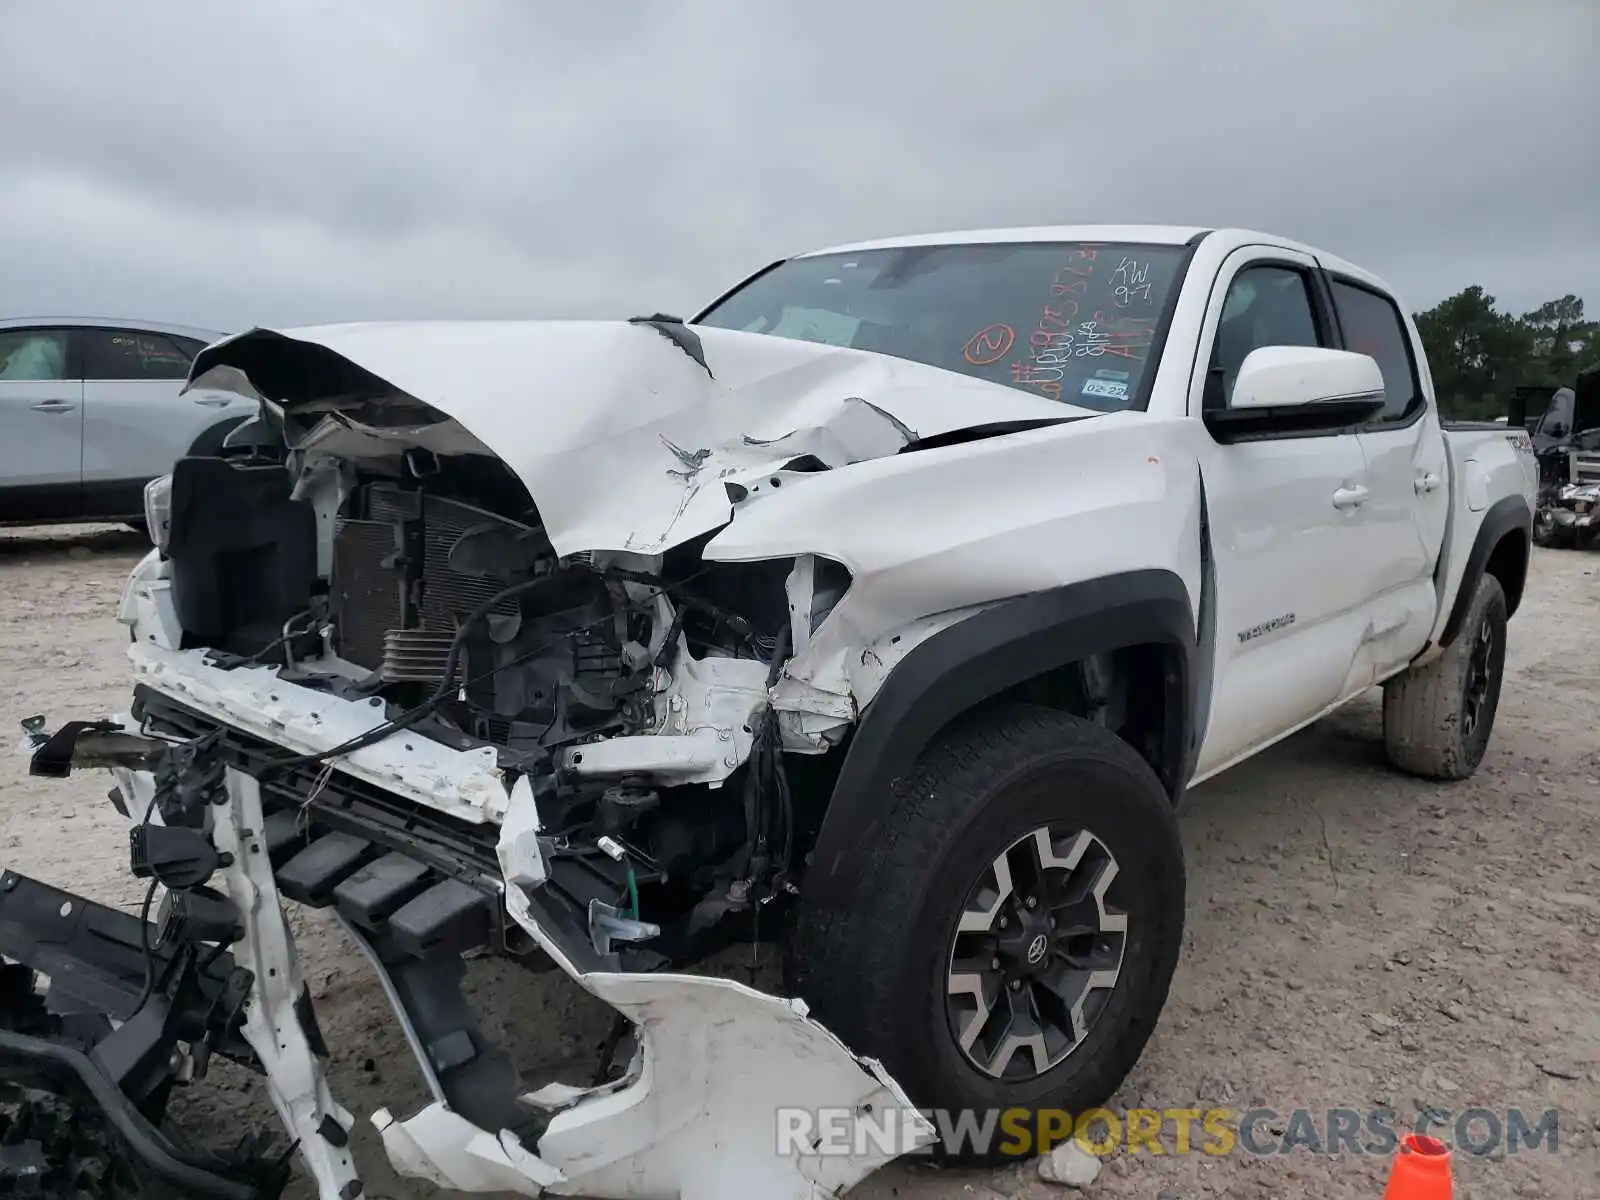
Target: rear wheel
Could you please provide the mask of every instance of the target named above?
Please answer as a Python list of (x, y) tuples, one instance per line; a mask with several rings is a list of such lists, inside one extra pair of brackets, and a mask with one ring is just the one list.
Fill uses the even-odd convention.
[[(944, 732), (893, 789), (892, 807), (855, 904), (844, 914), (802, 908), (791, 945), (791, 983), (822, 1021), (857, 1052), (880, 1059), (920, 1107), (988, 1110), (1062, 1108), (1075, 1115), (1106, 1100), (1142, 1053), (1166, 999), (1182, 938), (1185, 871), (1170, 800), (1149, 765), (1115, 735), (1083, 719), (1046, 709), (1004, 705), (973, 716)], [(993, 1159), (1001, 1139), (989, 1147), (944, 1146), (947, 1157)]]
[(1475, 772), (1486, 750), (1496, 716), (1503, 678), (1508, 610), (1503, 590), (1497, 578), (1486, 574), (1479, 579), (1457, 636), (1444, 653), (1421, 668), (1411, 668), (1383, 686), (1383, 714), (1385, 749), (1390, 762), (1400, 770), (1427, 778), (1450, 781), (1467, 778)]

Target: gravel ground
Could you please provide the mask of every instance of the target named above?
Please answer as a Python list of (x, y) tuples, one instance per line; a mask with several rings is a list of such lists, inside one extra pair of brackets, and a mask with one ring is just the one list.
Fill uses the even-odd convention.
[[(1507, 683), (1490, 752), (1474, 780), (1444, 788), (1398, 777), (1383, 766), (1377, 696), (1363, 700), (1194, 792), (1181, 819), (1190, 865), (1189, 928), (1170, 1003), (1150, 1046), (1111, 1108), (1324, 1110), (1393, 1107), (1406, 1129), (1425, 1108), (1559, 1114), (1559, 1149), (1455, 1156), (1458, 1197), (1600, 1197), (1600, 894), (1595, 881), (1600, 859), (1600, 556), (1537, 550), (1526, 604), (1512, 625)], [(0, 629), (0, 669), (11, 682), (6, 725), (38, 711), (57, 721), (124, 708), (126, 632), (111, 619), (120, 583), (142, 549), (137, 537), (104, 528), (0, 531), (0, 572), (9, 619)], [(333, 1061), (334, 1091), (361, 1121), (356, 1145), (371, 1195), (392, 1200), (435, 1193), (391, 1174), (364, 1119), (382, 1103), (403, 1114), (422, 1094), (376, 984), (338, 929), (312, 912), (294, 918)], [(110, 903), (136, 909), (140, 891), (126, 874), (126, 828), (105, 800), (103, 779), (31, 780), (16, 755), (0, 763), (0, 864)], [(1368, 1156), (1324, 1154), (1302, 1145), (1283, 1155), (1179, 1153), (1169, 1124), (1163, 1153), (1114, 1153), (1088, 1191), (1101, 1197), (1185, 1200), (1206, 1196), (1378, 1199), (1386, 1164)], [(492, 962), (473, 964), (470, 987), (494, 1033), (521, 1030), (527, 1068), (584, 1062), (607, 1028), (603, 1010), (561, 976), (526, 976)], [(1027, 1164), (996, 1172), (945, 1172), (895, 1164), (852, 1193), (862, 1200), (1060, 1196)], [(190, 1120), (219, 1127), (272, 1116), (248, 1077), (219, 1071), (187, 1101)], [(1278, 1144), (1269, 1119), (1256, 1126), (1259, 1143)]]

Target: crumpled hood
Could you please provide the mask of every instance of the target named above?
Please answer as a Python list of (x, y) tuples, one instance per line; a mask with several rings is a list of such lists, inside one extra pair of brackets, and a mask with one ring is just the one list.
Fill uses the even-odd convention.
[[(528, 488), (558, 554), (611, 551), (656, 554), (726, 524), (734, 507), (728, 485), (749, 485), (800, 459), (829, 469), (894, 454), (916, 440), (990, 426), (1005, 430), (1099, 415), (1094, 412), (945, 370), (870, 352), (699, 326), (656, 327), (627, 321), (370, 322), (275, 332), (258, 328), (211, 345), (195, 359), (189, 386), (259, 394), (290, 414), (325, 409), (327, 416), (296, 444), (358, 458), (420, 444), (441, 452), (489, 452), (503, 460)], [(406, 397), (423, 402), (455, 422), (427, 425)], [(696, 338), (704, 366), (668, 333)], [(395, 416), (387, 419), (372, 397), (389, 397)], [(359, 422), (347, 411), (365, 400)]]

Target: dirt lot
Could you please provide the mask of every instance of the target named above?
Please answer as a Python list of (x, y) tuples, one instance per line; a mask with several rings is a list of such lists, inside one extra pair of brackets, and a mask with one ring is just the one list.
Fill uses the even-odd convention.
[[(1112, 1107), (1272, 1109), (1283, 1116), (1254, 1126), (1258, 1143), (1271, 1149), (1293, 1110), (1394, 1108), (1408, 1129), (1421, 1110), (1522, 1109), (1533, 1125), (1547, 1108), (1559, 1109), (1559, 1149), (1455, 1156), (1458, 1197), (1600, 1197), (1600, 777), (1600, 555), (1538, 551), (1523, 612), (1513, 621), (1509, 670), (1496, 733), (1480, 773), (1466, 784), (1442, 788), (1396, 777), (1383, 766), (1375, 695), (1193, 793), (1181, 821), (1191, 866), (1187, 944), (1167, 1011), (1146, 1054)], [(0, 629), (0, 670), (10, 682), (6, 727), (37, 711), (60, 720), (124, 707), (126, 631), (111, 620), (119, 586), (142, 547), (131, 534), (101, 530), (0, 532), (0, 574), (9, 620)], [(334, 1052), (334, 1091), (361, 1121), (358, 1146), (371, 1195), (396, 1200), (433, 1193), (389, 1173), (365, 1118), (382, 1103), (401, 1113), (422, 1095), (400, 1036), (385, 1020), (381, 991), (332, 923), (304, 913), (295, 918), (324, 1032)], [(98, 777), (57, 783), (29, 779), (19, 755), (0, 763), (0, 864), (132, 909), (140, 891), (126, 875), (126, 833)], [(1189, 1200), (1201, 1196), (1378, 1199), (1385, 1163), (1300, 1146), (1283, 1155), (1177, 1153), (1171, 1124), (1164, 1154), (1114, 1154), (1089, 1190), (1102, 1197)], [(562, 977), (526, 977), (491, 963), (473, 966), (473, 991), (497, 1034), (517, 1030), (529, 1068), (585, 1058), (607, 1027), (595, 1004)], [(852, 1193), (863, 1199), (1062, 1195), (1026, 1165), (999, 1172), (955, 1173), (894, 1165)], [(188, 1102), (195, 1120), (223, 1123), (272, 1117), (241, 1073), (216, 1077)]]

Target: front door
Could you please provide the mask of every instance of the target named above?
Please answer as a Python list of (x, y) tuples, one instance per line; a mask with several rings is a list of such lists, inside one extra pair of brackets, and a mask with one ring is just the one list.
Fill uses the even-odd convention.
[[(1283, 436), (1228, 445), (1204, 440), (1200, 464), (1214, 566), (1213, 682), (1205, 735), (1197, 765), (1197, 777), (1212, 774), (1324, 711), (1343, 695), (1355, 664), (1364, 616), (1362, 589), (1347, 563), (1362, 553), (1359, 522), (1367, 466), (1356, 434)], [(1208, 405), (1227, 405), (1237, 373), (1249, 351), (1269, 345), (1333, 346), (1331, 315), (1311, 257), (1277, 248), (1251, 247), (1239, 251), (1226, 262), (1212, 297), (1201, 342), (1202, 358), (1191, 387), (1190, 412), (1198, 417)]]
[(71, 332), (64, 328), (0, 329), (0, 520), (43, 520), (70, 519), (79, 514), (83, 423), (83, 385), (73, 364)]

